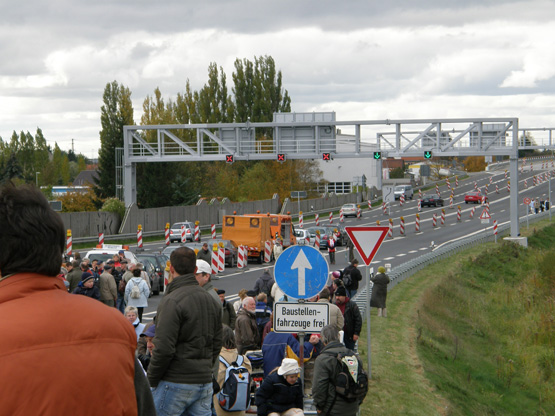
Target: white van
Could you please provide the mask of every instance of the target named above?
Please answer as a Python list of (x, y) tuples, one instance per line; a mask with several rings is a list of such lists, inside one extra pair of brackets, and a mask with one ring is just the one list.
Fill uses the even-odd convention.
[(405, 198), (405, 200), (408, 199), (413, 199), (413, 189), (411, 185), (399, 185), (394, 188), (394, 196), (395, 200), (399, 200), (400, 196), (404, 194)]

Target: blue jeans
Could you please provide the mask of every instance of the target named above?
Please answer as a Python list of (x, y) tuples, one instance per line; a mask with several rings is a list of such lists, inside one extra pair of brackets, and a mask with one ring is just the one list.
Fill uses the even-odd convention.
[(353, 299), (357, 292), (357, 289), (351, 290), (347, 289), (347, 294), (350, 299)]
[(124, 296), (118, 293), (118, 299), (117, 297), (116, 307), (120, 312), (124, 313), (125, 305)]
[(162, 380), (152, 392), (156, 411), (158, 416), (168, 415), (183, 416), (187, 415), (196, 416), (212, 416), (211, 408), (213, 389), (212, 388), (212, 383), (202, 384), (184, 384), (174, 383)]

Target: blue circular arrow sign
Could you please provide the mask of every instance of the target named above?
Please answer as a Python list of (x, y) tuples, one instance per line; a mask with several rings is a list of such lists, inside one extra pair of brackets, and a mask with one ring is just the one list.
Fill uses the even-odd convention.
[(278, 258), (274, 267), (274, 274), (275, 280), (281, 290), (289, 297), (297, 299), (306, 299), (311, 298), (318, 294), (325, 287), (328, 280), (329, 268), (326, 260), (319, 250), (309, 246), (291, 246), (282, 253)]

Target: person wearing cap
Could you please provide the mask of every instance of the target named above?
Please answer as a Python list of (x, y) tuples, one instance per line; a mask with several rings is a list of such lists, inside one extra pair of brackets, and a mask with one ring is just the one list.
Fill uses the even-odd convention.
[(324, 345), (323, 349), (315, 360), (314, 371), (312, 379), (312, 397), (318, 414), (334, 416), (353, 416), (358, 415), (359, 405), (356, 401), (352, 402), (348, 402), (336, 394), (335, 384), (341, 367), (338, 364), (338, 354), (352, 355), (348, 348), (339, 341), (339, 332), (334, 325), (326, 325), (321, 332), (321, 340)]
[(73, 292), (73, 294), (77, 294), (82, 295), (89, 297), (93, 299), (100, 300), (100, 293), (98, 288), (95, 284), (94, 276), (89, 273), (85, 272), (82, 274), (82, 278), (77, 287)]
[(343, 328), (344, 332), (344, 343), (347, 348), (354, 350), (356, 342), (360, 334), (362, 327), (362, 317), (357, 304), (349, 298), (348, 299), (346, 290), (344, 286), (340, 286), (335, 290), (336, 304), (343, 314), (345, 323)]
[(151, 358), (153, 354), (154, 346), (153, 339), (155, 336), (155, 326), (154, 324), (144, 329), (144, 331), (140, 334), (140, 338), (146, 340), (146, 353), (144, 354), (138, 353), (137, 357), (139, 361), (143, 367), (144, 371), (146, 372), (150, 363)]
[(317, 303), (324, 303), (328, 304), (329, 312), (329, 324), (336, 326), (338, 330), (342, 330), (344, 326), (344, 318), (339, 307), (335, 304), (330, 304), (330, 293), (329, 288), (325, 287), (318, 296)]
[(111, 307), (115, 307), (117, 299), (117, 288), (115, 280), (112, 274), (112, 267), (110, 264), (106, 264), (99, 278), (99, 284), (100, 298), (101, 302)]
[(301, 370), (296, 359), (288, 358), (283, 358), (281, 365), (266, 377), (264, 379), (261, 386), (257, 391), (255, 395), (255, 401), (258, 416), (278, 415), (283, 416), (297, 416), (304, 415), (303, 406), (303, 390), (301, 382), (299, 378)]
[(370, 306), (378, 309), (378, 317), (387, 317), (386, 305), (387, 291), (387, 286), (390, 282), (390, 278), (386, 275), (386, 270), (383, 266), (379, 266), (377, 275), (371, 277), (370, 279), (373, 283), (372, 293), (371, 297)]
[(225, 290), (219, 289), (216, 291), (221, 302), (223, 311), (222, 318), (222, 323), (228, 326), (232, 329), (235, 329), (236, 313), (233, 305), (225, 299)]
[(217, 305), (211, 297), (199, 284), (195, 276), (196, 268), (196, 253), (188, 247), (179, 247), (170, 254), (170, 271), (172, 278), (158, 306), (156, 316), (156, 335), (154, 339), (155, 349), (150, 362), (147, 375), (152, 389), (157, 414), (172, 415), (191, 414), (197, 416), (211, 416), (211, 407), (213, 391), (213, 369), (217, 362), (222, 345), (221, 303)]
[[(211, 280), (211, 275), (212, 271), (210, 265), (206, 261), (196, 259), (196, 268), (195, 277), (201, 287), (213, 298), (217, 305), (221, 308), (221, 301), (218, 295), (215, 290)], [(223, 315), (223, 309), (222, 312)]]
[[(146, 415), (145, 402), (152, 397), (140, 364), (135, 358), (136, 337), (132, 327), (119, 312), (85, 296), (74, 296), (68, 293), (62, 281), (56, 277), (65, 248), (66, 230), (59, 214), (53, 211), (43, 194), (35, 186), (16, 186), (8, 181), (0, 187), (0, 317), (0, 329), (2, 334), (9, 334), (9, 342), (3, 344), (0, 365), (4, 377), (0, 377), (0, 389), (3, 398), (0, 412), (4, 415), (40, 415), (45, 416), (83, 414), (90, 416), (121, 415)], [(33, 238), (29, 238), (29, 230), (33, 230)], [(32, 369), (32, 376), (25, 370)]]
[(349, 298), (353, 299), (357, 292), (358, 291), (359, 283), (362, 279), (362, 274), (358, 268), (359, 262), (355, 257), (350, 263), (350, 265), (346, 267), (343, 271), (342, 276), (350, 275), (350, 284), (345, 286)]
[(80, 262), (77, 260), (73, 260), (72, 263), (72, 268), (68, 273), (66, 276), (66, 279), (69, 283), (69, 292), (72, 293), (77, 287), (81, 279), (82, 272), (80, 268)]
[(198, 251), (197, 256), (197, 260), (203, 260), (209, 264), (211, 264), (212, 260), (212, 253), (208, 246), (208, 242), (204, 242), (200, 250)]

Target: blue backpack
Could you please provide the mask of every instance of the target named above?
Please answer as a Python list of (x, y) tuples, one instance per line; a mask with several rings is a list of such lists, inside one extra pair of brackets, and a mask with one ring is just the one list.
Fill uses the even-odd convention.
[(226, 367), (226, 371), (224, 381), (222, 387), (217, 396), (218, 401), (222, 409), (228, 411), (245, 411), (249, 409), (251, 397), (250, 395), (251, 377), (246, 367), (243, 366), (244, 358), (242, 355), (238, 355), (236, 361), (230, 364), (220, 355), (219, 359)]

